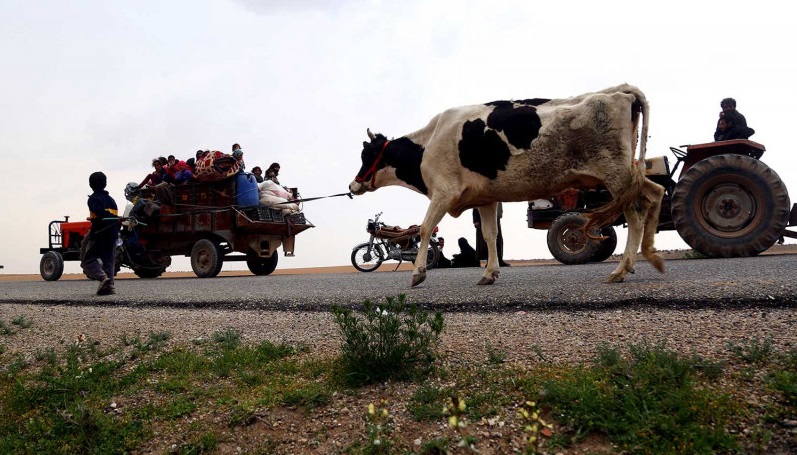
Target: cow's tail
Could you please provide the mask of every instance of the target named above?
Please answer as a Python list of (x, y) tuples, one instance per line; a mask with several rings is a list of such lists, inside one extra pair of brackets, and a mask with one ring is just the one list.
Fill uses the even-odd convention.
[[(599, 228), (611, 224), (628, 207), (632, 204), (636, 203), (639, 196), (643, 194), (643, 187), (645, 179), (645, 159), (648, 133), (649, 111), (649, 106), (645, 96), (637, 87), (625, 85), (619, 88), (624, 93), (632, 94), (635, 98), (631, 107), (631, 127), (630, 132), (631, 136), (632, 152), (630, 157), (632, 169), (632, 179), (630, 187), (625, 191), (613, 198), (611, 202), (586, 215), (585, 231), (590, 238), (594, 236), (589, 232), (594, 226)], [(634, 154), (636, 148), (639, 141), (639, 156), (637, 161)], [(642, 119), (642, 130), (639, 134), (639, 127), (640, 115)]]

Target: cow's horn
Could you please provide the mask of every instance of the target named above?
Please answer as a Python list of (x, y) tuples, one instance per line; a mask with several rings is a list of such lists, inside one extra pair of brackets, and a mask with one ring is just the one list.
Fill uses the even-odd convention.
[(370, 139), (373, 140), (377, 137), (370, 131), (370, 128), (368, 128), (367, 131), (367, 133)]

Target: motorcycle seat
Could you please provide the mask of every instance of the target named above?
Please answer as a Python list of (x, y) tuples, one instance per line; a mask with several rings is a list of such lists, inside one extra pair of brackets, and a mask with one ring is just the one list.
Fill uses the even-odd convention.
[(407, 236), (417, 235), (420, 231), (420, 226), (416, 225), (413, 225), (405, 229), (398, 226), (384, 226), (378, 229), (378, 234), (385, 237), (390, 238), (399, 238)]

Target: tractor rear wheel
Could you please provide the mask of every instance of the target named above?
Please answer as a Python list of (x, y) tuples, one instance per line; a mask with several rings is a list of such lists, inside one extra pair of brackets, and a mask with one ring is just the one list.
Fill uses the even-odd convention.
[(47, 281), (57, 281), (62, 276), (64, 269), (64, 261), (62, 255), (56, 251), (46, 251), (43, 255), (40, 261), (40, 273), (43, 279)]
[(559, 216), (551, 223), (547, 235), (547, 242), (549, 250), (555, 259), (564, 264), (569, 265), (585, 264), (593, 260), (599, 249), (599, 242), (589, 238), (583, 228), (586, 222), (584, 216), (578, 213), (572, 212)]
[(777, 173), (762, 162), (748, 156), (732, 154), (724, 154), (707, 158), (693, 165), (682, 177), (676, 185), (671, 202), (672, 217), (679, 235), (696, 251), (710, 257), (735, 257), (754, 256), (771, 247), (781, 234), (788, 222), (790, 203), (787, 189)]

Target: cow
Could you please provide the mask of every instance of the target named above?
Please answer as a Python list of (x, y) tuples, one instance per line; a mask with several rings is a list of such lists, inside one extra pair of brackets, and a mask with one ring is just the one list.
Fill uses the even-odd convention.
[[(613, 222), (623, 212), (628, 225), (628, 239), (620, 265), (608, 276), (607, 282), (622, 282), (628, 273), (634, 272), (636, 254), (641, 245), (643, 256), (662, 273), (664, 262), (654, 249), (654, 240), (664, 189), (644, 176), (644, 163), (648, 131), (649, 105), (643, 93), (634, 86), (623, 84), (604, 90), (564, 99), (528, 99), (517, 101), (500, 101), (449, 109), (437, 115), (423, 129), (392, 140), (367, 130), (371, 142), (363, 142), (361, 169), (349, 186), (350, 193), (358, 195), (391, 185), (403, 186), (428, 196), (430, 203), (421, 228), (422, 243), (413, 268), (411, 285), (416, 286), (425, 280), (427, 248), (432, 231), (446, 213), (456, 218), (470, 208), (478, 208), (482, 221), (482, 230), (488, 247), (488, 262), (480, 285), (493, 284), (499, 273), (496, 245), (496, 202), (526, 201), (549, 197), (567, 188), (594, 188), (603, 184), (612, 195), (612, 200), (604, 206), (586, 214), (585, 231), (590, 238), (600, 238), (590, 232)], [(638, 162), (633, 159), (638, 141), (640, 149)], [(641, 115), (642, 119), (641, 139), (637, 136)]]

